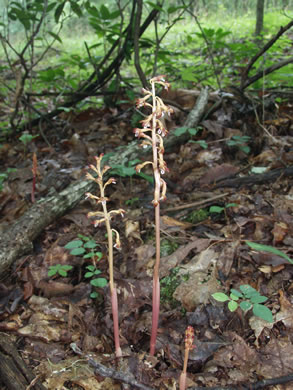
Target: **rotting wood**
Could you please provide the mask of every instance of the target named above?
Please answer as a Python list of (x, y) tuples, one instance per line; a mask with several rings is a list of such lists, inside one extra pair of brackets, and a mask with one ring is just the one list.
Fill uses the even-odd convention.
[[(33, 381), (34, 381), (35, 377), (31, 371), (27, 366), (19, 354), (14, 344), (8, 335), (0, 332), (0, 376), (2, 384), (5, 385), (8, 390), (26, 390)], [(46, 389), (43, 385), (39, 383), (35, 383), (30, 389), (35, 390), (44, 390)]]

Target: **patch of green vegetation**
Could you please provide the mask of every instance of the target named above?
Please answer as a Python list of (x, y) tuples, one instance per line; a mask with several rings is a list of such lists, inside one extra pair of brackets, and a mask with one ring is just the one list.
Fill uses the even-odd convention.
[(161, 303), (167, 305), (172, 309), (174, 309), (180, 305), (182, 304), (172, 297), (176, 289), (183, 281), (187, 281), (189, 279), (189, 275), (178, 275), (180, 268), (181, 267), (176, 267), (171, 270), (170, 275), (169, 275), (165, 277), (160, 280), (160, 286), (161, 288), (160, 293), (161, 299)]
[(198, 210), (194, 210), (186, 217), (186, 221), (195, 224), (201, 222), (207, 219), (208, 218), (210, 213), (208, 209), (204, 208)]
[(179, 244), (171, 240), (166, 239), (162, 239), (161, 241), (160, 248), (160, 253), (162, 257), (170, 255), (177, 249), (178, 249)]
[[(229, 296), (224, 293), (219, 292), (211, 295), (216, 301), (223, 302), (228, 302), (228, 307), (231, 312), (233, 312), (239, 307), (245, 313), (252, 309), (254, 315), (270, 323), (274, 322), (273, 316), (271, 310), (262, 304), (269, 299), (265, 296), (261, 296), (259, 292), (249, 285), (241, 285), (240, 288), (241, 292), (235, 289), (231, 289)], [(237, 302), (240, 300), (240, 303)]]

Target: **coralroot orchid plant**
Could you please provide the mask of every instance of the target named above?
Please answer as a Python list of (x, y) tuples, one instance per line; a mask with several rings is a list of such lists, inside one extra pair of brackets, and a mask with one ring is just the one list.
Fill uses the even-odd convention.
[(179, 385), (179, 389), (181, 390), (185, 390), (186, 388), (187, 367), (187, 365), (190, 351), (196, 347), (193, 345), (194, 337), (194, 331), (193, 327), (189, 326), (188, 326), (185, 332), (185, 337), (184, 342), (185, 340), (185, 346), (184, 363), (182, 372), (180, 376)]
[[(162, 120), (165, 114), (169, 115), (173, 113), (173, 109), (165, 105), (160, 97), (156, 96), (156, 84), (162, 85), (167, 91), (170, 86), (165, 80), (165, 76), (156, 76), (150, 80), (151, 87), (151, 91), (142, 88), (145, 97), (137, 99), (136, 104), (138, 108), (143, 107), (147, 107), (152, 110), (151, 114), (146, 117), (141, 123), (143, 128), (135, 128), (134, 131), (136, 137), (144, 139), (140, 145), (145, 148), (151, 145), (153, 153), (153, 161), (147, 161), (136, 166), (137, 173), (146, 165), (151, 164), (153, 169), (154, 181), (155, 186), (154, 191), (154, 198), (152, 202), (155, 209), (155, 226), (156, 248), (156, 259), (153, 274), (152, 320), (152, 327), (150, 345), (150, 354), (154, 355), (155, 351), (158, 327), (160, 304), (160, 288), (159, 277), (160, 255), (160, 202), (166, 199), (166, 183), (161, 177), (168, 169), (164, 157), (164, 150), (163, 139), (168, 133)], [(151, 103), (147, 102), (150, 98)]]
[[(117, 357), (122, 357), (122, 352), (120, 347), (119, 334), (118, 306), (117, 291), (114, 283), (113, 260), (113, 247), (120, 249), (120, 239), (118, 231), (112, 228), (110, 222), (114, 215), (120, 214), (123, 218), (125, 212), (123, 209), (107, 211), (107, 201), (109, 200), (105, 195), (105, 189), (108, 185), (117, 183), (114, 178), (109, 178), (104, 184), (103, 180), (103, 176), (111, 167), (106, 165), (101, 170), (101, 161), (103, 157), (103, 153), (99, 157), (95, 157), (96, 165), (91, 165), (88, 167), (97, 174), (97, 178), (87, 172), (86, 176), (89, 180), (93, 180), (98, 184), (100, 191), (100, 196), (96, 196), (90, 193), (86, 193), (86, 197), (92, 199), (98, 204), (102, 204), (103, 211), (94, 211), (88, 213), (88, 218), (97, 217), (94, 221), (94, 226), (96, 227), (105, 222), (107, 232), (108, 246), (109, 281), (111, 297), (112, 311), (114, 332), (115, 352)], [(113, 246), (113, 232), (116, 238), (116, 242)]]

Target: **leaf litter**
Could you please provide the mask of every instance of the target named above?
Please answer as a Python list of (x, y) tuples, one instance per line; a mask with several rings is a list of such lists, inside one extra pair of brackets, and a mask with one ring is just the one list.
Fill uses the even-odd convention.
[[(109, 196), (115, 208), (126, 208), (126, 222), (115, 222), (122, 233), (123, 250), (115, 253), (114, 269), (119, 299), (119, 317), (123, 358), (116, 368), (146, 386), (159, 389), (173, 389), (182, 369), (184, 353), (184, 331), (189, 324), (195, 328), (195, 349), (191, 352), (188, 367), (188, 385), (193, 386), (241, 385), (261, 379), (287, 375), (292, 372), (293, 267), (289, 259), (293, 258), (292, 244), (293, 192), (290, 178), (281, 175), (276, 181), (260, 184), (254, 183), (251, 168), (265, 168), (269, 172), (291, 161), (292, 129), (277, 139), (283, 142), (275, 143), (260, 130), (252, 113), (245, 124), (232, 106), (221, 108), (202, 124), (202, 129), (191, 141), (205, 141), (208, 149), (202, 149), (203, 144), (190, 142), (175, 147), (166, 156), (170, 170), (167, 201), (162, 207), (162, 226), (161, 237), (172, 252), (161, 258), (160, 278), (167, 284), (171, 295), (163, 297), (158, 335), (158, 355), (150, 358), (148, 351), (151, 323), (151, 278), (155, 252), (154, 245), (153, 209), (150, 204), (152, 188), (149, 182), (134, 175), (118, 177), (117, 187)], [(13, 276), (0, 285), (0, 330), (22, 338), (22, 357), (27, 360), (41, 382), (49, 389), (122, 389), (121, 383), (98, 375), (85, 358), (76, 354), (71, 346), (75, 344), (84, 352), (106, 367), (114, 367), (111, 307), (108, 288), (94, 288), (84, 276), (86, 267), (94, 263), (92, 259), (73, 256), (63, 247), (80, 234), (95, 241), (103, 255), (96, 264), (101, 276), (107, 278), (106, 240), (103, 229), (95, 229), (85, 216), (90, 209), (89, 201), (81, 201), (80, 205), (45, 229), (34, 244), (34, 253), (19, 260)], [(38, 152), (39, 172), (36, 197), (46, 196), (53, 189), (58, 192), (72, 181), (83, 177), (85, 165), (99, 152), (110, 152), (118, 145), (127, 144), (132, 130), (125, 119), (114, 119), (109, 127), (107, 120), (116, 114), (99, 108), (76, 115), (70, 126), (73, 130), (63, 132), (63, 141), (49, 150), (38, 137), (33, 143)], [(20, 153), (17, 144), (11, 144), (7, 166), (17, 166), (17, 173), (8, 177), (1, 195), (0, 231), (4, 230), (30, 206), (28, 200), (31, 189), (31, 149)], [(225, 305), (212, 299), (213, 292), (228, 292), (247, 283), (268, 298), (267, 305), (274, 315), (274, 323), (270, 324), (248, 312), (230, 312)], [(73, 266), (65, 277), (58, 275), (48, 277), (49, 267), (57, 264)], [(225, 186), (225, 179), (247, 177), (253, 181), (248, 185)], [(280, 117), (273, 125), (284, 131)], [(173, 97), (180, 104), (181, 95), (179, 90)], [(284, 105), (278, 115), (287, 114)], [(217, 182), (224, 183), (223, 188), (217, 188)], [(89, 298), (94, 290), (98, 298)], [(224, 141), (228, 137), (235, 143)], [(170, 129), (176, 125), (170, 121)], [(184, 107), (191, 105), (185, 101)]]

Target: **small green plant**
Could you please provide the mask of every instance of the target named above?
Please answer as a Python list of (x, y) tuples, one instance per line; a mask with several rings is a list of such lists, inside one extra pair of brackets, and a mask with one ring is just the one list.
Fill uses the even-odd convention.
[(65, 249), (66, 249), (70, 250), (70, 254), (76, 256), (81, 256), (85, 259), (93, 259), (97, 261), (101, 260), (102, 254), (100, 251), (96, 251), (96, 249), (99, 245), (92, 238), (79, 234), (78, 233), (78, 238), (69, 242), (65, 245)]
[(230, 203), (226, 204), (224, 207), (218, 206), (211, 206), (209, 209), (209, 213), (212, 214), (210, 213), (215, 213), (219, 214), (226, 210), (227, 208), (232, 207), (237, 207), (238, 205), (234, 203)]
[(174, 267), (170, 272), (170, 274), (160, 280), (160, 287), (161, 293), (160, 297), (161, 303), (170, 306), (171, 310), (179, 306), (181, 304), (177, 300), (173, 298), (173, 295), (176, 289), (180, 284), (183, 281), (187, 281), (189, 277), (189, 275), (188, 274), (184, 275), (178, 275), (178, 273), (180, 269), (179, 267)]
[[(179, 127), (174, 130), (173, 134), (178, 137), (184, 135), (182, 134), (186, 134), (190, 136), (190, 137), (195, 136), (198, 132), (198, 131), (202, 129), (202, 127), (194, 128), (190, 128), (186, 126), (182, 126), (184, 127)], [(196, 140), (198, 141), (192, 140), (191, 139), (187, 142), (191, 143), (195, 143), (200, 145), (203, 149), (207, 149), (208, 147), (208, 145), (205, 140)]]
[(65, 277), (67, 276), (67, 272), (73, 268), (71, 265), (67, 265), (57, 264), (49, 267), (48, 276), (51, 277), (55, 275), (59, 275), (63, 277)]
[(234, 135), (236, 136), (232, 136), (231, 139), (227, 140), (226, 143), (228, 146), (233, 147), (235, 146), (236, 147), (240, 150), (246, 154), (249, 154), (251, 149), (250, 148), (247, 144), (250, 141), (251, 137), (249, 136), (242, 136)]
[[(68, 242), (65, 246), (66, 249), (70, 250), (70, 254), (76, 256), (81, 256), (85, 259), (92, 259), (93, 264), (86, 267), (87, 271), (83, 276), (88, 279), (91, 278), (90, 283), (92, 286), (102, 288), (106, 286), (108, 282), (106, 278), (100, 277), (95, 277), (102, 273), (96, 266), (96, 264), (103, 256), (102, 252), (95, 250), (99, 245), (92, 238), (79, 234), (77, 239)], [(100, 295), (96, 292), (92, 292), (90, 295), (91, 298), (96, 298)]]
[(34, 135), (34, 136), (31, 134), (27, 133), (23, 133), (21, 137), (19, 137), (19, 140), (26, 146), (34, 139), (38, 137), (38, 135)]
[[(108, 283), (107, 279), (100, 277), (96, 277), (96, 276), (102, 273), (101, 272), (99, 269), (97, 269), (95, 265), (89, 265), (86, 267), (87, 271), (84, 275), (85, 278), (91, 278), (95, 277), (93, 280), (92, 278), (90, 282), (90, 283), (92, 286), (101, 288), (105, 287)], [(95, 291), (90, 294), (91, 299), (92, 298), (96, 298), (100, 295)]]
[(3, 189), (3, 184), (6, 179), (7, 181), (7, 179), (9, 175), (9, 173), (14, 172), (17, 170), (14, 168), (9, 168), (4, 172), (0, 173), (0, 191), (4, 190)]
[[(244, 313), (252, 309), (254, 315), (270, 323), (274, 323), (272, 312), (265, 306), (261, 304), (265, 302), (269, 299), (262, 295), (250, 285), (242, 285), (239, 287), (240, 291), (233, 289), (230, 290), (230, 294), (229, 296), (224, 293), (218, 292), (211, 295), (216, 301), (223, 302), (228, 302), (228, 307), (231, 312), (233, 312), (239, 307)], [(240, 300), (240, 303), (237, 302)]]
[(136, 175), (146, 180), (147, 181), (151, 184), (153, 184), (153, 179), (151, 176), (146, 174), (142, 172), (137, 172), (135, 168), (136, 164), (140, 163), (142, 161), (138, 159), (134, 159), (136, 160), (132, 160), (127, 163), (127, 166), (121, 164), (113, 165), (112, 164), (110, 174), (115, 176), (126, 177), (132, 177)]
[(132, 206), (139, 203), (140, 199), (139, 197), (134, 197), (125, 201), (125, 205), (130, 206)]

